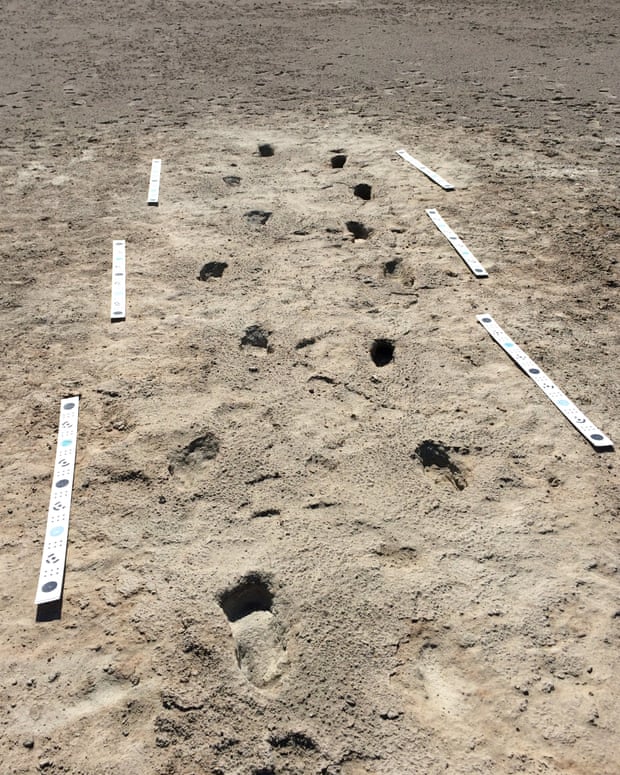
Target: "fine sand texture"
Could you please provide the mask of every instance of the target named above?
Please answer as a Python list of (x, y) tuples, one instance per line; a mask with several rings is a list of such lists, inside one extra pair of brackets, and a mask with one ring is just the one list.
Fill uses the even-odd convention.
[[(0, 10), (1, 462), (0, 774), (7, 775), (378, 775), (617, 774), (620, 757), (620, 492), (616, 451), (597, 452), (476, 321), (488, 312), (599, 429), (620, 445), (618, 313), (620, 10), (614, 2), (447, 0), (426, 3), (370, 0), (201, 3), (196, 0), (4, 1)], [(61, 398), (80, 395), (76, 467), (62, 608), (51, 614), (33, 606), (46, 531)], [(112, 240), (126, 240), (127, 320), (110, 323)], [(488, 271), (488, 279), (476, 278), (424, 211), (435, 207)], [(404, 148), (455, 186), (446, 192), (395, 154)], [(146, 206), (151, 159), (162, 159), (159, 206)]]

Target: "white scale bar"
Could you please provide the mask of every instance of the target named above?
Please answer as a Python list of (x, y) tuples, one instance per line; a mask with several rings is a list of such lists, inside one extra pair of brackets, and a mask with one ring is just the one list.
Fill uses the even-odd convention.
[(523, 350), (516, 345), (489, 314), (475, 316), (492, 337), (504, 350), (542, 390), (547, 396), (585, 438), (597, 449), (609, 449), (614, 447), (612, 441), (595, 426), (565, 395)]
[(412, 156), (404, 149), (400, 149), (395, 152), (402, 157), (406, 161), (416, 168), (434, 182), (447, 191), (455, 190), (455, 187), (421, 162)]
[(61, 405), (56, 456), (41, 566), (35, 602), (38, 605), (61, 600), (65, 567), (76, 450), (79, 403), (79, 397), (72, 397), (61, 400)]
[(467, 265), (474, 275), (481, 278), (488, 277), (488, 273), (465, 244), (458, 236), (448, 225), (436, 209), (427, 209), (426, 212), (436, 226), (448, 240), (456, 251)]
[(125, 244), (125, 240), (113, 240), (112, 280), (111, 305), (111, 322), (125, 320), (126, 314), (126, 273)]
[(159, 190), (162, 159), (153, 159), (152, 161), (148, 195), (147, 204), (153, 206), (158, 206), (159, 202)]

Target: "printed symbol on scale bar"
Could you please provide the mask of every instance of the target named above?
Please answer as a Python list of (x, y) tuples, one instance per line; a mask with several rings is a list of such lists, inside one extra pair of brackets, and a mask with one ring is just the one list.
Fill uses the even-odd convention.
[(54, 590), (58, 585), (58, 583), (54, 581), (49, 581), (42, 585), (42, 588), (41, 588), (44, 593), (48, 593)]
[(60, 558), (58, 558), (52, 551), (46, 558), (46, 563), (51, 564), (55, 564), (59, 562), (60, 562)]
[(72, 444), (72, 440), (70, 439), (66, 439), (61, 442), (61, 446), (66, 447), (70, 446)]
[(54, 526), (50, 531), (50, 536), (55, 537), (61, 536), (64, 531), (64, 527), (62, 526)]
[(598, 433), (593, 433), (595, 434), (591, 434), (591, 438), (594, 440), (600, 441), (604, 439), (604, 436)]
[(63, 506), (63, 503), (60, 501), (56, 501), (52, 507), (53, 511), (58, 511), (62, 510)]
[(76, 403), (70, 402), (63, 406), (63, 409), (68, 410), (70, 410), (74, 408)]
[(61, 488), (65, 487), (69, 484), (69, 480), (67, 479), (62, 479), (58, 481), (57, 481), (55, 485), (57, 488)]

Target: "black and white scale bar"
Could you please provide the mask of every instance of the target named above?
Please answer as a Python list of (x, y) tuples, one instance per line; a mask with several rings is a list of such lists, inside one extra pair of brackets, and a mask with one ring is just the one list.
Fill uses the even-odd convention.
[(437, 227), (448, 240), (456, 251), (467, 265), (473, 274), (477, 277), (483, 278), (488, 277), (488, 273), (465, 244), (444, 220), (436, 209), (427, 209), (426, 212), (429, 217)]
[(113, 240), (112, 278), (111, 305), (111, 322), (126, 320), (126, 273), (125, 240)]
[(41, 566), (35, 601), (36, 605), (53, 602), (61, 599), (65, 566), (76, 449), (79, 405), (79, 397), (75, 396), (61, 400), (60, 417), (58, 431), (57, 449)]
[(475, 316), (477, 319), (492, 337), (502, 348), (518, 365), (541, 389), (574, 426), (598, 450), (613, 448), (613, 442), (588, 419), (566, 396), (523, 350), (516, 345), (489, 314)]
[(455, 187), (439, 175), (411, 155), (404, 149), (400, 149), (395, 152), (402, 157), (406, 161), (419, 170), (431, 180), (447, 191), (455, 190)]
[(158, 206), (159, 202), (159, 190), (162, 159), (153, 159), (152, 161), (148, 195), (147, 204), (150, 206)]

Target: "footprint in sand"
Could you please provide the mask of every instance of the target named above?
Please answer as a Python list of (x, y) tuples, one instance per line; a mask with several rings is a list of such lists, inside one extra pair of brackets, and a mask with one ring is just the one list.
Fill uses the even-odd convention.
[(393, 340), (381, 338), (374, 340), (370, 348), (370, 353), (373, 363), (378, 367), (383, 367), (393, 361), (395, 347)]
[(235, 645), (236, 658), (240, 669), (247, 679), (260, 688), (272, 687), (281, 677), (288, 661), (286, 649), (283, 643), (284, 630), (272, 612), (273, 596), (268, 579), (258, 573), (250, 573), (236, 584), (219, 595), (218, 601), (229, 621)]
[(215, 435), (209, 431), (205, 431), (202, 435), (194, 439), (184, 447), (173, 451), (169, 456), (168, 472), (172, 475), (178, 474), (184, 469), (190, 470), (201, 466), (205, 461), (214, 459), (217, 455), (219, 451), (219, 441)]
[(425, 470), (430, 469), (438, 471), (458, 490), (463, 490), (467, 485), (467, 481), (464, 473), (461, 467), (454, 461), (450, 455), (450, 451), (459, 452), (463, 454), (469, 453), (469, 449), (458, 447), (448, 447), (439, 441), (429, 440), (425, 440), (416, 447), (411, 457), (418, 460), (422, 465)]
[(342, 149), (336, 149), (331, 152), (337, 154), (330, 158), (331, 167), (335, 169), (339, 169), (343, 168), (347, 160), (347, 156), (342, 153)]

